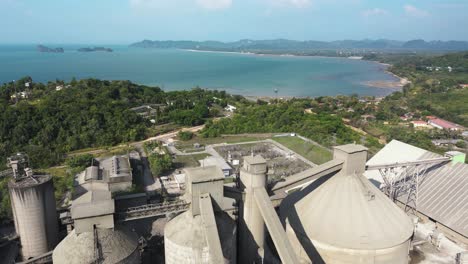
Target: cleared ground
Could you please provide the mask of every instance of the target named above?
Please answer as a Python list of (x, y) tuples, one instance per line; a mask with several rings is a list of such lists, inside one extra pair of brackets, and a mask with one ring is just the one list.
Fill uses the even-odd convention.
[(309, 142), (305, 141), (300, 138), (296, 137), (276, 137), (272, 139), (288, 148), (307, 159), (318, 165), (322, 164), (331, 160), (332, 158), (332, 153), (328, 149), (321, 147)]
[[(296, 156), (278, 147), (272, 143), (266, 142), (259, 142), (257, 143), (237, 144), (233, 145), (219, 146), (214, 148), (219, 155), (226, 160), (239, 161), (239, 164), (243, 164), (243, 157), (249, 156), (253, 153), (255, 155), (261, 155), (267, 162), (269, 180), (276, 181), (280, 179), (303, 171), (312, 167)], [(235, 168), (237, 169), (238, 165), (236, 165)]]
[[(263, 140), (272, 137), (272, 134), (262, 134), (254, 135), (251, 134), (247, 135), (226, 135), (214, 138), (204, 138), (197, 136), (187, 141), (179, 141), (175, 144), (176, 148), (183, 152), (188, 152), (186, 153), (197, 151), (202, 151), (204, 146), (213, 144), (226, 143), (241, 143), (246, 142)], [(195, 149), (194, 146), (195, 143), (201, 144), (199, 149)]]
[(174, 158), (175, 168), (179, 169), (187, 167), (199, 167), (200, 165), (198, 161), (199, 160), (201, 160), (211, 155), (204, 153), (200, 154), (188, 155), (183, 155), (176, 156), (175, 160)]

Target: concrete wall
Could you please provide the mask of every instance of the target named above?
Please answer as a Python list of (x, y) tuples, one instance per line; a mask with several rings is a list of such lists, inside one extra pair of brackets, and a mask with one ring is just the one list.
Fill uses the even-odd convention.
[(95, 227), (104, 229), (105, 228), (114, 228), (114, 222), (113, 215), (111, 214), (109, 215), (99, 216), (81, 219), (77, 219), (74, 221), (74, 225), (76, 233), (79, 234), (85, 232), (93, 232), (94, 230), (94, 225)]
[[(315, 248), (316, 252), (306, 252), (302, 245), (307, 243), (301, 242), (302, 238), (297, 236), (289, 224), (287, 224), (286, 231), (288, 237), (301, 263), (322, 263), (347, 264), (407, 264), (409, 260), (410, 239), (401, 244), (390, 248), (374, 250), (357, 250), (340, 248), (313, 240), (310, 241)], [(303, 238), (307, 241), (309, 239)]]
[(26, 187), (14, 187), (10, 186), (10, 194), (16, 231), (20, 236), (23, 258), (26, 259), (40, 255), (53, 249), (58, 241), (58, 228), (56, 206), (54, 195), (54, 190), (52, 180), (49, 180), (37, 185)]
[(112, 192), (126, 191), (132, 188), (132, 182), (130, 181), (126, 181), (128, 182), (115, 182), (109, 183), (109, 190)]

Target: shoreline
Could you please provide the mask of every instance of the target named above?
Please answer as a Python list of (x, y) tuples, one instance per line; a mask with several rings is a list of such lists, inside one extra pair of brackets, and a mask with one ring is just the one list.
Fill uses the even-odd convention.
[(309, 55), (301, 55), (285, 53), (283, 54), (274, 54), (268, 53), (250, 52), (228, 51), (202, 50), (190, 49), (179, 49), (181, 50), (191, 52), (219, 53), (224, 54), (237, 54), (242, 55), (265, 56), (293, 57), (307, 57), (328, 58), (332, 58), (354, 60), (359, 60), (367, 62), (374, 63), (381, 65), (385, 67), (384, 72), (385, 73), (392, 76), (398, 80), (398, 81), (377, 80), (373, 81), (368, 81), (361, 83), (364, 85), (375, 88), (384, 89), (389, 89), (394, 91), (403, 89), (402, 88), (407, 84), (411, 82), (406, 78), (401, 77), (389, 71), (388, 72), (388, 67), (393, 65), (376, 61), (366, 60), (361, 56), (350, 56), (346, 57), (342, 56), (331, 56)]

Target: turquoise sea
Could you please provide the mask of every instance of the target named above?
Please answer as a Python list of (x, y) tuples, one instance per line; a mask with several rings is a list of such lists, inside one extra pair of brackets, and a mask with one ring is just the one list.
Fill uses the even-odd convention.
[(105, 46), (114, 49), (113, 53), (99, 52), (82, 53), (75, 50), (86, 45), (46, 45), (50, 47), (63, 47), (66, 52), (61, 54), (37, 52), (35, 45), (0, 45), (0, 84), (30, 75), (34, 81), (45, 82), (58, 79), (67, 81), (74, 77), (78, 79), (87, 78), (94, 78), (114, 80), (129, 80), (141, 84), (159, 86), (166, 90), (188, 89), (198, 86), (211, 89), (222, 89), (235, 94), (248, 95), (274, 96), (274, 89), (278, 89), (278, 96), (316, 96), (341, 94), (346, 95), (353, 94), (382, 96), (395, 90), (370, 87), (363, 84), (369, 81), (396, 81), (395, 77), (385, 73), (385, 66), (371, 62), (341, 58), (280, 56), (208, 52), (197, 52), (181, 50), (143, 49), (120, 46)]

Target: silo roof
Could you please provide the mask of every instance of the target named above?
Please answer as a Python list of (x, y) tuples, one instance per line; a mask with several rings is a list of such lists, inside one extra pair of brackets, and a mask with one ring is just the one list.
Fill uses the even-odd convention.
[(413, 224), (407, 215), (362, 175), (346, 175), (339, 173), (324, 181), (316, 181), (303, 189), (290, 195), (281, 206), (282, 217), (287, 217), (287, 220), (295, 232), (306, 236), (313, 240), (333, 246), (347, 249), (368, 250), (389, 248), (401, 244), (409, 239), (413, 232)]
[[(121, 226), (114, 229), (97, 229), (97, 237), (103, 261), (99, 263), (107, 264), (112, 263), (120, 263), (120, 261), (124, 260), (138, 250), (138, 238), (136, 234)], [(96, 259), (95, 251), (95, 236), (93, 232), (85, 232), (78, 235), (73, 230), (58, 244), (53, 253), (53, 263), (68, 263), (72, 264), (85, 263), (95, 263)]]
[(221, 169), (217, 166), (208, 166), (204, 167), (188, 168), (184, 169), (185, 174), (190, 178), (192, 183), (202, 182), (209, 181), (223, 180), (225, 178), (224, 174)]

